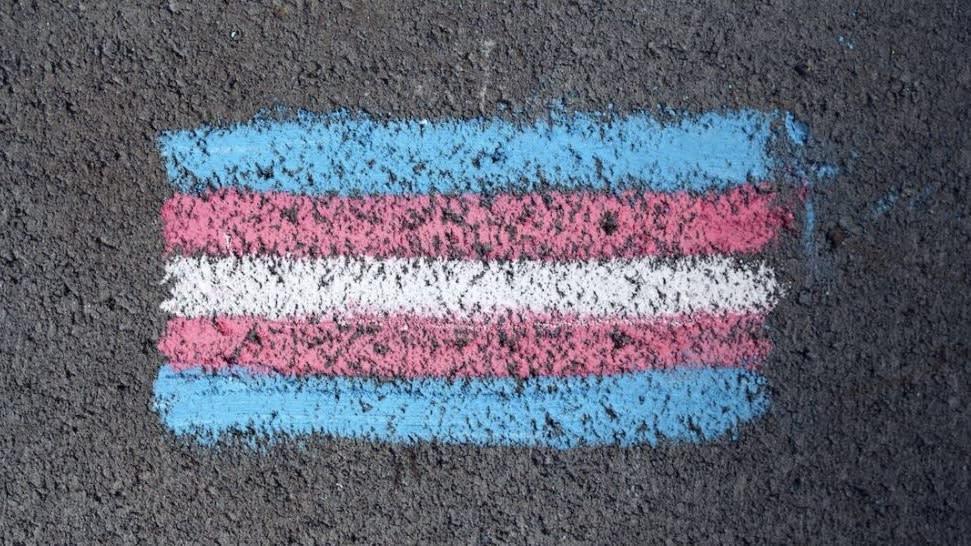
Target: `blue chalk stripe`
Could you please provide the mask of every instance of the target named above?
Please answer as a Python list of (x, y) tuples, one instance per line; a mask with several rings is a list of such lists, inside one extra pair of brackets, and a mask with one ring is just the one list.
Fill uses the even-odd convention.
[(272, 440), (285, 436), (319, 433), (343, 437), (409, 443), (418, 441), (565, 448), (582, 445), (616, 445), (655, 444), (663, 439), (678, 441), (701, 441), (734, 432), (737, 426), (764, 413), (768, 405), (762, 376), (740, 369), (676, 369), (602, 377), (534, 378), (523, 381), (495, 378), (475, 380), (428, 379), (399, 381), (335, 377), (290, 378), (277, 375), (258, 375), (239, 369), (210, 374), (197, 370), (178, 372), (164, 365), (155, 383), (155, 406), (167, 426), (177, 434), (194, 434), (201, 442), (210, 443), (229, 431), (255, 432)]
[(658, 191), (719, 189), (766, 177), (772, 164), (769, 154), (773, 120), (782, 120), (781, 114), (744, 110), (685, 117), (663, 124), (646, 112), (623, 116), (583, 113), (555, 115), (549, 119), (522, 124), (500, 119), (381, 121), (344, 112), (325, 114), (302, 113), (291, 121), (256, 120), (227, 128), (204, 127), (164, 133), (159, 142), (171, 182), (182, 192), (196, 192), (209, 188), (235, 188), (316, 195), (401, 194), (519, 191), (534, 191), (541, 188), (606, 190), (628, 188)]

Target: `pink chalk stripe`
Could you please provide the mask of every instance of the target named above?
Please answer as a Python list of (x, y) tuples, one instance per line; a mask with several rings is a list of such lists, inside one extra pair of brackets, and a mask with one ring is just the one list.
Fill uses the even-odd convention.
[(645, 321), (585, 319), (504, 313), (494, 317), (470, 319), (439, 319), (413, 315), (371, 315), (329, 316), (317, 319), (271, 320), (247, 317), (227, 318), (171, 318), (158, 347), (177, 370), (200, 366), (212, 370), (238, 364), (256, 370), (268, 369), (290, 375), (318, 374), (327, 375), (398, 377), (444, 376), (455, 377), (616, 374), (631, 371), (689, 366), (754, 367), (771, 349), (763, 328), (763, 314), (717, 315), (703, 313)]
[(262, 254), (305, 256), (362, 255), (377, 257), (447, 257), (452, 258), (573, 260), (653, 256), (749, 253), (760, 251), (792, 219), (790, 210), (779, 203), (779, 194), (764, 187), (745, 186), (709, 194), (628, 192), (617, 194), (587, 192), (514, 195), (505, 193), (489, 200), (477, 195), (442, 195), (342, 197), (316, 197), (266, 192), (217, 191), (198, 196), (176, 194), (164, 204), (162, 214), (167, 253), (235, 255)]

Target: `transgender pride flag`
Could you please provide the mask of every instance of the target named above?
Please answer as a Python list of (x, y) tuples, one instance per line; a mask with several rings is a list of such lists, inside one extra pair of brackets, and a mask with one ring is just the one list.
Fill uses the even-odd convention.
[(162, 208), (169, 297), (161, 306), (171, 317), (158, 346), (167, 359), (155, 382), (155, 405), (169, 429), (210, 442), (237, 431), (274, 438), (312, 433), (384, 441), (563, 447), (713, 439), (764, 413), (768, 405), (759, 369), (771, 348), (765, 332), (766, 315), (780, 296), (780, 281), (761, 255), (791, 220), (791, 191), (779, 184), (793, 143), (776, 114), (737, 110), (659, 122), (648, 115), (565, 114), (527, 124), (501, 120), (381, 120), (341, 113), (165, 133), (159, 143), (175, 193)]

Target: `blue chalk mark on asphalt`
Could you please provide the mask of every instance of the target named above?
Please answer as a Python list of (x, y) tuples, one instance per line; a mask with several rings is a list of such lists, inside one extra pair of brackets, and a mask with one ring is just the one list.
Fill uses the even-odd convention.
[[(876, 201), (870, 208), (870, 219), (877, 219), (887, 214), (891, 210), (901, 201), (902, 195), (899, 191), (894, 191), (885, 194)], [(929, 186), (925, 186), (919, 193), (908, 200), (906, 205), (908, 210), (912, 210), (924, 203), (926, 199), (934, 190)]]
[(793, 143), (798, 146), (804, 146), (808, 140), (809, 132), (809, 128), (807, 124), (797, 119), (790, 113), (786, 113), (784, 117), (784, 123), (788, 136)]
[(802, 236), (802, 245), (805, 254), (812, 264), (812, 257), (814, 257), (816, 252), (815, 245), (816, 213), (811, 191), (806, 198), (804, 208), (805, 221)]
[(898, 201), (899, 197), (896, 193), (888, 193), (882, 197), (871, 207), (870, 214), (871, 218), (879, 218), (889, 212)]
[(833, 178), (839, 174), (839, 170), (836, 166), (830, 165), (821, 165), (816, 168), (814, 173), (817, 181), (825, 179), (829, 179)]
[(769, 405), (762, 377), (750, 370), (734, 369), (691, 368), (600, 377), (532, 378), (521, 381), (512, 378), (468, 379), (453, 380), (436, 378), (392, 382), (366, 378), (318, 377), (298, 378), (250, 373), (244, 370), (222, 371), (214, 374), (195, 370), (177, 372), (163, 365), (155, 382), (155, 407), (166, 425), (178, 435), (192, 435), (202, 443), (213, 443), (233, 430), (270, 439), (314, 433), (369, 440), (409, 443), (424, 441), (512, 446), (538, 446), (565, 448), (586, 445), (613, 445), (656, 444), (664, 440), (708, 440), (734, 433), (739, 425), (763, 414)]
[(855, 42), (841, 35), (837, 37), (837, 42), (842, 45), (846, 46), (850, 50), (854, 50), (856, 46)]
[[(773, 162), (769, 152), (773, 123), (782, 115), (749, 110), (686, 116), (664, 124), (645, 112), (625, 115), (587, 113), (553, 114), (549, 119), (518, 123), (498, 118), (459, 120), (375, 120), (365, 115), (300, 113), (295, 119), (283, 121), (262, 119), (224, 128), (205, 127), (163, 133), (160, 146), (170, 181), (182, 192), (197, 192), (213, 188), (235, 188), (317, 195), (404, 194), (517, 191), (534, 191), (547, 188), (606, 190), (628, 188), (658, 191), (722, 189), (769, 176)], [(785, 117), (786, 128), (802, 131), (790, 115)]]

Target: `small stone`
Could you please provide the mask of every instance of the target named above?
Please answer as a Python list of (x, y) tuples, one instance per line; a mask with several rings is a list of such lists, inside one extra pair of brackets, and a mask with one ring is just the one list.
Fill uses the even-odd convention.
[(827, 231), (826, 235), (832, 248), (834, 249), (840, 246), (847, 237), (847, 233), (842, 227), (838, 226), (833, 226)]
[(812, 301), (812, 296), (809, 290), (804, 290), (800, 292), (798, 297), (798, 301), (800, 305), (807, 306), (811, 305)]

